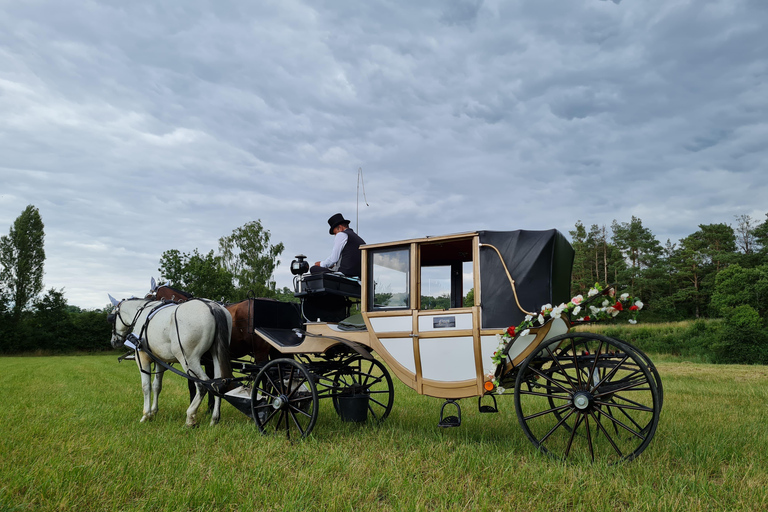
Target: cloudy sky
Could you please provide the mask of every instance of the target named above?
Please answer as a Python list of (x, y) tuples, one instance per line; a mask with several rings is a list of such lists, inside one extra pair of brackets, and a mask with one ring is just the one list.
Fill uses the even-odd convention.
[[(104, 307), (108, 292), (119, 298), (146, 292), (165, 249), (210, 251), (235, 228), (258, 218), (286, 248), (276, 278), (279, 287), (291, 285), (288, 265), (295, 254), (304, 253), (313, 261), (326, 257), (332, 245), (326, 219), (342, 211), (369, 243), (473, 230), (558, 229), (567, 234), (578, 219), (588, 226), (640, 218), (662, 243), (681, 239), (705, 223), (735, 223), (734, 216), (747, 214), (762, 222), (768, 210), (768, 8), (766, 0), (485, 0), (371, 1), (83, 0), (0, 0), (0, 235), (30, 203), (40, 208), (46, 234), (45, 288), (64, 288), (69, 303), (86, 308)], [(362, 167), (367, 206), (357, 177)]]

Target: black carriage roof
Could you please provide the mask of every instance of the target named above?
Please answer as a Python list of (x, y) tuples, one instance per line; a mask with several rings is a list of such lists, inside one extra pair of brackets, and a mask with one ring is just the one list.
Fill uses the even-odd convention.
[[(494, 231), (482, 231), (478, 233), (481, 246), (480, 259), (482, 328), (493, 328), (517, 325), (525, 318), (526, 311), (538, 313), (543, 304), (558, 304), (570, 301), (570, 285), (574, 251), (570, 244), (559, 231), (553, 229), (542, 231), (519, 230), (506, 232)], [(506, 270), (514, 281), (517, 294), (516, 301)], [(494, 246), (499, 252), (489, 247), (482, 246)]]
[[(477, 236), (480, 244), (479, 268), (481, 281), (479, 298), (482, 310), (482, 328), (502, 328), (521, 323), (527, 312), (538, 312), (543, 304), (559, 304), (570, 300), (570, 283), (574, 252), (566, 238), (557, 229), (540, 230), (491, 231), (485, 230), (367, 245), (361, 248), (372, 249), (400, 246), (415, 243), (422, 245), (422, 265), (437, 265), (445, 262), (440, 255), (441, 248), (451, 252), (451, 247), (462, 253), (461, 261), (470, 261), (473, 257), (464, 249), (458, 250), (462, 240), (467, 241)], [(514, 280), (517, 293), (516, 301), (509, 278)], [(424, 252), (433, 244), (439, 244), (440, 249)]]

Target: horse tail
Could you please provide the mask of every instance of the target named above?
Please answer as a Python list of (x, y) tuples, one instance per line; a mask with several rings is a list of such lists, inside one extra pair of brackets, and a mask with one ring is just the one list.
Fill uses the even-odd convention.
[(215, 307), (211, 307), (211, 312), (215, 320), (216, 328), (213, 345), (211, 350), (219, 362), (221, 370), (221, 374), (223, 378), (229, 378), (233, 377), (229, 352), (230, 334), (229, 323), (227, 317), (230, 314), (222, 307)]

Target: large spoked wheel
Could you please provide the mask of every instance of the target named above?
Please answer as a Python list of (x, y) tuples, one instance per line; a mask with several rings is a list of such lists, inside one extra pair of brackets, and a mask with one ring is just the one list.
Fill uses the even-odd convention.
[(570, 333), (547, 340), (520, 365), (515, 387), (515, 403), (518, 419), (525, 434), (538, 449), (558, 459), (573, 460), (583, 459), (611, 464), (635, 458), (647, 447), (655, 433), (659, 421), (660, 403), (655, 377), (647, 367), (644, 356), (625, 342), (590, 333)]
[(392, 380), (386, 367), (376, 359), (367, 359), (359, 356), (355, 356), (346, 361), (343, 367), (335, 373), (332, 397), (334, 408), (340, 416), (339, 401), (351, 396), (367, 396), (368, 417), (376, 421), (383, 421), (391, 411), (394, 399), (394, 392)]
[(295, 437), (303, 438), (309, 435), (315, 425), (318, 414), (318, 396), (316, 387), (307, 370), (302, 364), (292, 359), (281, 358), (268, 362), (257, 375), (252, 390), (251, 411), (255, 422), (262, 433), (284, 433), (288, 438)]

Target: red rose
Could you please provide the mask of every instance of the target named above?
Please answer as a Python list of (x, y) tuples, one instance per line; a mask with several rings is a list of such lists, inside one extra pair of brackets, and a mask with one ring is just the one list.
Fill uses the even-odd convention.
[(633, 305), (629, 308), (631, 312), (632, 311), (636, 311), (640, 308), (637, 307), (639, 306)]
[(623, 307), (620, 301), (617, 301), (613, 308), (619, 311), (623, 311)]
[(515, 335), (515, 328), (514, 326), (510, 326), (509, 328), (508, 326), (507, 333), (512, 337), (516, 336)]
[(584, 321), (589, 321), (590, 319), (590, 317), (589, 316), (585, 316), (584, 319)]

